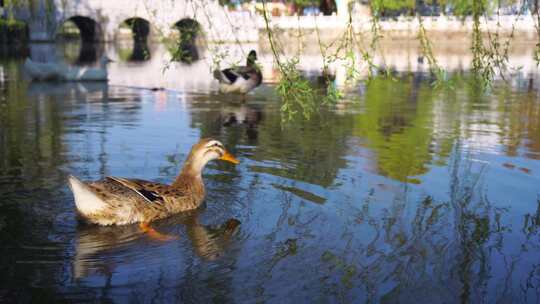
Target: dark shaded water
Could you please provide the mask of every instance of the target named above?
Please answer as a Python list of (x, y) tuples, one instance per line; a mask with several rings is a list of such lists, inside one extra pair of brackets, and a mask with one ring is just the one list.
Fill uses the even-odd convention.
[[(267, 82), (243, 104), (210, 89), (153, 91), (114, 85), (114, 74), (110, 84), (40, 84), (21, 81), (21, 60), (2, 61), (4, 79), (1, 83), (0, 124), (0, 302), (138, 302), (235, 303), (242, 302), (297, 303), (373, 302), (388, 303), (537, 303), (540, 299), (540, 101), (537, 81), (525, 79), (513, 85), (499, 84), (488, 95), (481, 95), (464, 81), (451, 90), (434, 92), (423, 74), (401, 74), (396, 81), (380, 77), (350, 93), (358, 102), (344, 102), (331, 111), (324, 111), (309, 121), (296, 121), (283, 125), (272, 83)], [(208, 195), (205, 208), (190, 214), (174, 216), (153, 225), (160, 231), (180, 236), (179, 241), (161, 242), (150, 239), (134, 226), (98, 227), (79, 225), (75, 218), (73, 198), (65, 182), (68, 173), (88, 180), (111, 175), (172, 182), (191, 146), (202, 137), (217, 137), (242, 161), (238, 166), (215, 162), (209, 165), (204, 174)], [(118, 61), (112, 71), (129, 65)]]

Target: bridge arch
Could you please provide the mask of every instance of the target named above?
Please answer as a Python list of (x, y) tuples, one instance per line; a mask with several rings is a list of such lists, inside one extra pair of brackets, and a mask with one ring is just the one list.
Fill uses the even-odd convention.
[(176, 37), (177, 45), (177, 49), (173, 56), (173, 61), (179, 61), (185, 63), (191, 63), (200, 59), (199, 53), (197, 47), (197, 40), (201, 37), (203, 33), (201, 24), (197, 20), (189, 18), (184, 18), (173, 24), (172, 28), (177, 31)]
[(118, 27), (127, 26), (131, 30), (131, 34), (133, 39), (137, 42), (146, 42), (148, 38), (151, 33), (151, 26), (149, 21), (143, 18), (139, 17), (131, 17), (124, 20)]
[(98, 23), (93, 19), (89, 17), (79, 15), (75, 15), (64, 20), (60, 24), (62, 25), (69, 21), (73, 22), (79, 30), (80, 34), (80, 38), (82, 42), (94, 42), (99, 41), (103, 39), (102, 31)]
[[(151, 52), (148, 44), (149, 40), (153, 39), (153, 29), (149, 21), (140, 17), (130, 17), (123, 20), (118, 26), (116, 33), (116, 44), (120, 51), (120, 59), (124, 61), (146, 61), (151, 59)], [(129, 35), (125, 32), (129, 30)]]
[(190, 18), (184, 18), (180, 20), (173, 24), (173, 28), (177, 30), (179, 32), (180, 38), (185, 38), (180, 40), (189, 40), (193, 41), (198, 38), (201, 34), (202, 33), (202, 29), (201, 25), (197, 20)]

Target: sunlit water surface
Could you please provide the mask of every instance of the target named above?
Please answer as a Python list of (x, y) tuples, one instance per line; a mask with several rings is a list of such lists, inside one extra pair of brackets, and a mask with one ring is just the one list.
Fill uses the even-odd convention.
[[(281, 303), (365, 303), (469, 303), (537, 303), (540, 299), (540, 107), (538, 74), (526, 75), (510, 84), (499, 83), (485, 96), (463, 81), (448, 90), (434, 91), (424, 73), (398, 73), (395, 80), (380, 77), (349, 91), (348, 97), (337, 106), (308, 120), (281, 123), (280, 102), (274, 91), (275, 83), (270, 78), (242, 103), (239, 96), (221, 96), (204, 61), (175, 65), (164, 72), (160, 53), (151, 53), (151, 60), (137, 61), (113, 48), (107, 52), (118, 60), (110, 66), (111, 83), (65, 84), (28, 83), (22, 75), (22, 59), (2, 60), (0, 115), (0, 302), (88, 302)], [(176, 177), (191, 146), (204, 136), (218, 139), (242, 161), (238, 166), (213, 161), (203, 173), (208, 194), (204, 208), (193, 213), (174, 216), (153, 225), (158, 231), (179, 236), (176, 241), (157, 241), (140, 232), (136, 226), (100, 227), (78, 224), (66, 178), (69, 173), (89, 180), (112, 176), (133, 177), (168, 183)], [(142, 89), (164, 85), (168, 90)], [(265, 64), (265, 75), (273, 74)]]

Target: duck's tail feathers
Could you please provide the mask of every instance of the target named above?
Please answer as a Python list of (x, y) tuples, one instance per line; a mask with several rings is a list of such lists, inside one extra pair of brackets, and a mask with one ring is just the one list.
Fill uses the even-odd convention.
[(105, 208), (107, 205), (90, 187), (74, 176), (69, 175), (68, 179), (70, 187), (73, 193), (77, 210), (83, 215), (87, 215), (94, 214)]

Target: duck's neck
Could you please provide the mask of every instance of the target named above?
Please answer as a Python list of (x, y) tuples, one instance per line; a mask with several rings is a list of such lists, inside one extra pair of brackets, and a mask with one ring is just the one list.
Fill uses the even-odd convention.
[(194, 194), (198, 196), (202, 199), (205, 193), (203, 180), (202, 179), (202, 170), (204, 166), (199, 165), (193, 161), (192, 157), (188, 157), (180, 173), (175, 180), (171, 186)]

